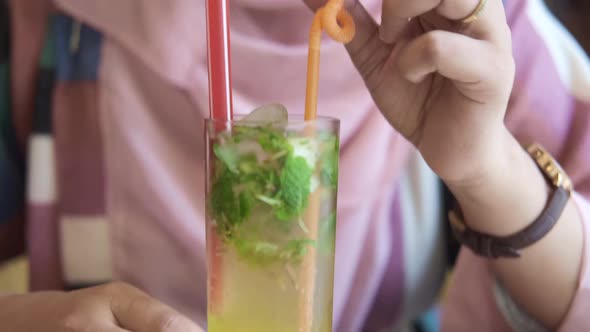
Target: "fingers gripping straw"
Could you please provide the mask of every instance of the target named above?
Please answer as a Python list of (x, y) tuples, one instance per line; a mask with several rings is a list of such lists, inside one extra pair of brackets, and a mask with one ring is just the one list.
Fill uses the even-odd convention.
[[(329, 0), (327, 4), (319, 9), (314, 16), (309, 36), (309, 46), (305, 114), (305, 120), (310, 121), (317, 119), (317, 108), (319, 77), (321, 34), (324, 29), (333, 40), (346, 44), (353, 40), (356, 28), (353, 18), (344, 8), (344, 0)], [(301, 272), (301, 279), (303, 283), (303, 292), (300, 303), (300, 332), (313, 332), (314, 297), (316, 268), (315, 255), (315, 248), (310, 248), (310, 251), (303, 260)], [(320, 213), (320, 202), (319, 191), (317, 190), (309, 196), (309, 204), (305, 214), (305, 221), (311, 239), (316, 240)], [(314, 136), (314, 129), (309, 127), (306, 133), (310, 136)]]

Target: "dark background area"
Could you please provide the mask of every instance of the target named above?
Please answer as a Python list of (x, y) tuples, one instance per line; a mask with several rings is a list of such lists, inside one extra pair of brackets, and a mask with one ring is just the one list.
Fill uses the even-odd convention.
[(588, 53), (590, 53), (590, 0), (545, 0), (548, 6), (554, 13), (573, 34)]

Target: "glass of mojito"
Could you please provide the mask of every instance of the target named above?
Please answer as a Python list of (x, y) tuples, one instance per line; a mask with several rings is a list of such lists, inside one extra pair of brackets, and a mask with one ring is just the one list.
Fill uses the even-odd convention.
[(306, 121), (301, 117), (287, 117), (285, 108), (275, 106), (271, 117), (264, 110), (226, 122), (206, 120), (207, 170), (208, 332), (332, 332), (332, 312), (339, 143), (339, 120), (328, 118)]

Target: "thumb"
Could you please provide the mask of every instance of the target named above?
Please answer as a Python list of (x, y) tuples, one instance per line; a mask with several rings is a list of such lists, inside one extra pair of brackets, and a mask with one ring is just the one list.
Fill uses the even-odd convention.
[(187, 318), (180, 314), (170, 307), (157, 301), (141, 291), (131, 286), (124, 284), (116, 285), (117, 290), (112, 293), (111, 309), (115, 318), (121, 327), (128, 330), (136, 332), (204, 332), (197, 325)]

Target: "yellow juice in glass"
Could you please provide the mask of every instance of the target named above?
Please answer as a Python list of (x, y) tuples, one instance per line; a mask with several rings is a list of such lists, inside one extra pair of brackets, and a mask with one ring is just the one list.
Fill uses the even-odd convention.
[(338, 165), (338, 120), (320, 119), (310, 122), (296, 121), (281, 124), (257, 123), (227, 123), (222, 125), (209, 121), (207, 125), (207, 160), (209, 172), (207, 187), (208, 230), (207, 235), (208, 257), (208, 332), (332, 332), (332, 311)]

